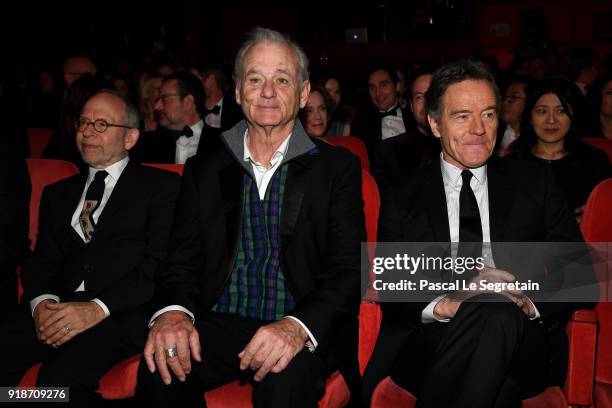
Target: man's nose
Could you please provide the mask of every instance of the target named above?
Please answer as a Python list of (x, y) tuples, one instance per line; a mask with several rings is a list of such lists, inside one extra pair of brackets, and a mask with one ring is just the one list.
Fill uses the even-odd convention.
[(485, 129), (484, 122), (481, 117), (475, 117), (472, 121), (470, 129), (472, 133), (479, 135), (481, 135), (485, 133)]
[(271, 98), (275, 96), (275, 88), (272, 80), (265, 80), (262, 88), (261, 95), (266, 98)]

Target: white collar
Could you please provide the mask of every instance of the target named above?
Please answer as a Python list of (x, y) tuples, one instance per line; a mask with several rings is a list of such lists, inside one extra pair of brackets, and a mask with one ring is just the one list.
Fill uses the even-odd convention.
[(97, 169), (89, 166), (89, 172), (87, 182), (90, 183), (93, 179), (96, 173), (101, 170), (105, 170), (109, 175), (115, 182), (118, 180), (129, 161), (129, 156), (128, 156), (103, 169)]

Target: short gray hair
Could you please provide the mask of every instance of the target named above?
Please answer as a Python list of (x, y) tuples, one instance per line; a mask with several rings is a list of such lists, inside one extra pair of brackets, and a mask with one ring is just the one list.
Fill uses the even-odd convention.
[(138, 110), (131, 100), (125, 97), (125, 95), (113, 89), (101, 89), (95, 93), (92, 97), (102, 94), (110, 94), (117, 97), (122, 100), (125, 106), (125, 111), (126, 125), (132, 128), (138, 129), (140, 125), (140, 116)]
[(294, 51), (298, 60), (298, 65), (300, 80), (300, 90), (303, 82), (309, 79), (309, 74), (308, 69), (309, 61), (301, 47), (286, 35), (274, 30), (257, 26), (248, 34), (247, 38), (237, 53), (234, 64), (234, 80), (238, 86), (242, 80), (243, 66), (243, 61), (246, 54), (250, 48), (259, 43), (280, 44), (284, 44)]

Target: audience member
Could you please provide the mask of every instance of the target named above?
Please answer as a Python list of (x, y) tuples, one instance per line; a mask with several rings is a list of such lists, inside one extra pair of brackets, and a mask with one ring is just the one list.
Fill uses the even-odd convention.
[(325, 136), (329, 123), (330, 119), (333, 115), (334, 109), (334, 104), (333, 100), (325, 88), (312, 86), (305, 108), (301, 109), (300, 116), (301, 121), (307, 134), (312, 137), (320, 137)]
[[(237, 53), (235, 65), (236, 97), (247, 119), (221, 135), (225, 144), (202, 152), (187, 163), (180, 192), (167, 265), (157, 276), (154, 314), (151, 319), (149, 336), (139, 369), (137, 393), (145, 407), (192, 407), (202, 405), (202, 392), (239, 379), (253, 383), (254, 407), (315, 407), (323, 392), (325, 379), (339, 364), (340, 356), (348, 356), (352, 365), (343, 375), (349, 385), (358, 384), (356, 322), (359, 300), (359, 244), (365, 237), (360, 165), (358, 159), (345, 150), (308, 137), (297, 118), (299, 108), (305, 106), (309, 95), (308, 61), (302, 49), (279, 32), (257, 27)], [(360, 391), (352, 389), (356, 398)]]
[(584, 206), (591, 191), (598, 183), (611, 175), (610, 164), (605, 153), (586, 144), (581, 141), (581, 110), (585, 100), (577, 87), (565, 79), (557, 78), (539, 82), (530, 90), (526, 101), (522, 124), (521, 137), (515, 146), (515, 152), (518, 157), (541, 163), (551, 168), (566, 198), (567, 203), (579, 222)]
[(387, 65), (373, 65), (368, 71), (367, 78), (368, 88), (371, 105), (365, 110), (358, 114), (352, 125), (352, 133), (364, 141), (372, 162), (373, 161), (375, 147), (378, 142), (406, 132), (411, 122), (407, 112), (400, 107), (398, 98), (399, 86), (398, 78), (395, 69)]
[(588, 89), (587, 98), (587, 122), (586, 124), (587, 130), (584, 136), (599, 137), (603, 137), (612, 140), (612, 73), (603, 76), (594, 81)]
[(76, 122), (76, 143), (88, 170), (79, 175), (51, 184), (44, 189), (41, 201), (38, 239), (33, 256), (26, 261), (22, 270), (24, 301), (22, 307), (7, 316), (0, 325), (3, 334), (0, 344), (9, 351), (0, 369), (0, 385), (15, 386), (27, 368), (42, 361), (36, 385), (47, 387), (69, 387), (69, 406), (92, 407), (101, 405), (101, 397), (97, 392), (99, 379), (114, 365), (142, 350), (146, 334), (146, 316), (152, 295), (156, 270), (165, 256), (179, 180), (179, 175), (131, 163), (127, 154), (137, 141), (139, 120), (136, 108), (117, 91), (102, 90), (88, 100)]
[(427, 114), (425, 108), (425, 95), (431, 83), (432, 76), (434, 71), (432, 67), (423, 66), (414, 71), (413, 80), (409, 92), (409, 101), (414, 120), (405, 133), (385, 140), (377, 144), (372, 169), (372, 174), (378, 183), (379, 189), (383, 189), (389, 181), (399, 177), (406, 177), (416, 169), (427, 165), (439, 155), (440, 149), (440, 142), (431, 135), (427, 121)]

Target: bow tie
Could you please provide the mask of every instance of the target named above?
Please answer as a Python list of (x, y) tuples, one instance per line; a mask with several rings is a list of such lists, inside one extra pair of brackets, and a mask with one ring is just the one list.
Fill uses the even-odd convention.
[(217, 105), (216, 104), (213, 108), (209, 109), (208, 109), (204, 107), (204, 116), (206, 116), (210, 114), (217, 115), (220, 113), (221, 106)]
[(397, 108), (394, 108), (390, 110), (385, 112), (379, 112), (379, 115), (381, 119), (387, 116), (396, 116), (396, 114)]
[(189, 138), (193, 136), (193, 132), (191, 128), (189, 126), (185, 126), (182, 130), (178, 130), (168, 129), (168, 131), (175, 141), (179, 139), (182, 136), (186, 136), (184, 137)]

